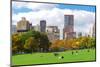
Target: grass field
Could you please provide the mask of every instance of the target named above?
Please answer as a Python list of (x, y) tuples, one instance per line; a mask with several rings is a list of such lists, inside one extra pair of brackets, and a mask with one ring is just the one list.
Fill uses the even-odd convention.
[[(85, 50), (78, 50), (78, 52), (77, 54), (75, 49), (73, 54), (72, 56), (72, 51), (71, 50), (69, 51), (59, 52), (59, 56), (54, 56), (54, 53), (38, 53), (28, 54), (16, 55), (12, 56), (12, 65), (29, 65), (34, 64), (32, 65), (37, 64), (43, 64), (56, 63), (60, 63), (65, 62), (63, 63), (67, 62), (65, 63), (69, 62), (73, 62), (86, 61), (95, 61), (96, 60), (95, 57), (96, 57), (95, 54), (95, 49), (90, 49), (89, 53), (87, 49), (83, 49)], [(63, 59), (59, 59), (60, 55), (61, 56), (65, 57)]]

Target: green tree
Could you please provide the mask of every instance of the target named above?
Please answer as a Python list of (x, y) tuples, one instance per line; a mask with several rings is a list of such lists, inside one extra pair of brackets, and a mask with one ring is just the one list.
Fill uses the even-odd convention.
[(37, 51), (38, 45), (38, 44), (37, 40), (33, 37), (29, 37), (25, 42), (24, 48), (28, 50), (31, 50), (31, 52), (36, 51)]
[(50, 47), (50, 43), (48, 38), (46, 34), (45, 33), (41, 33), (40, 39), (39, 42), (40, 42), (39, 47), (41, 51), (41, 48), (44, 49), (42, 51), (48, 51), (49, 47)]
[(12, 52), (15, 53), (24, 52), (22, 51), (27, 52), (25, 51), (31, 52), (41, 50), (42, 47), (43, 51), (48, 51), (49, 47), (50, 47), (50, 43), (48, 38), (46, 34), (47, 33), (43, 33), (36, 31), (29, 31), (27, 32), (21, 33), (17, 33), (12, 35)]
[(95, 47), (95, 38), (91, 37), (82, 37), (80, 41), (81, 43), (80, 44), (80, 48), (90, 48)]
[(88, 43), (90, 48), (95, 48), (96, 46), (96, 41), (94, 37), (92, 37), (91, 39), (90, 37), (89, 43)]

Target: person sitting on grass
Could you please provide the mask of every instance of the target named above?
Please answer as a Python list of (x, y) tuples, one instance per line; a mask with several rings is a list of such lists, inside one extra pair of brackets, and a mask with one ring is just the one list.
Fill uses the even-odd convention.
[(64, 57), (65, 56), (60, 57), (63, 59)]
[(54, 54), (54, 56), (58, 56), (59, 55), (56, 51)]
[(72, 52), (72, 56), (74, 54), (73, 50)]
[(64, 56), (60, 56), (57, 58), (62, 59), (64, 58)]

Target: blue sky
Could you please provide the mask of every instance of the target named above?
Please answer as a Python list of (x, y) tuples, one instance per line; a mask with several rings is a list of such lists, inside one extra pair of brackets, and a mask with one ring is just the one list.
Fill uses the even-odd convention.
[(65, 9), (66, 9), (79, 10), (83, 10), (91, 12), (95, 12), (96, 11), (96, 7), (94, 6), (82, 5), (70, 5), (66, 4), (68, 5), (63, 4), (59, 4), (58, 7), (58, 8)]
[(12, 7), (12, 12), (15, 14), (19, 13), (28, 12), (32, 11), (33, 10), (26, 7), (18, 8), (16, 8)]
[[(58, 4), (57, 3), (56, 8), (62, 9), (66, 9), (77, 10), (83, 10), (91, 12), (96, 12), (96, 7), (94, 6), (82, 5), (73, 5), (69, 4), (71, 5), (67, 4)], [(27, 12), (31, 12), (32, 10), (33, 9), (25, 7), (17, 8), (16, 7), (12, 5), (12, 11), (14, 14)], [(51, 5), (51, 4), (50, 3), (50, 5)]]

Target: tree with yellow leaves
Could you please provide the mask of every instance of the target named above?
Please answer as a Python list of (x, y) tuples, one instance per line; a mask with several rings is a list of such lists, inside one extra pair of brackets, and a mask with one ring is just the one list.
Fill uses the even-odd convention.
[(36, 51), (38, 47), (38, 43), (34, 37), (29, 37), (25, 42), (24, 48), (28, 50), (31, 50), (31, 52)]

